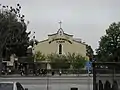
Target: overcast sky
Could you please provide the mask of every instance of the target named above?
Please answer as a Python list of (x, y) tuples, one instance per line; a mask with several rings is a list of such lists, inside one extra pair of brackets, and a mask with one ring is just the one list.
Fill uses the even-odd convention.
[(25, 19), (30, 21), (30, 23), (28, 26), (28, 30), (31, 31), (36, 32), (36, 39), (39, 40), (47, 39), (47, 35), (49, 34), (56, 33), (59, 27), (58, 21), (59, 22), (60, 21), (64, 22), (62, 24), (63, 31), (69, 34), (73, 34), (75, 38), (80, 38), (87, 43), (92, 46), (93, 49), (96, 49), (98, 46), (98, 41), (99, 41), (101, 36), (105, 34), (105, 31), (112, 22), (118, 22), (120, 19), (120, 0), (0, 0), (0, 3), (4, 5), (8, 5), (15, 6), (19, 2), (22, 7), (22, 15), (23, 13), (26, 17)]

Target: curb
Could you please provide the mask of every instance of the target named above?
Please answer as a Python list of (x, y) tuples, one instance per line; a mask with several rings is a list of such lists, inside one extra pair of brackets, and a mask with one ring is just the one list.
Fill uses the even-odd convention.
[[(49, 76), (27, 76), (15, 75), (5, 75), (7, 76), (3, 75), (1, 76), (0, 77), (3, 78), (15, 78), (13, 77), (24, 78), (31, 77), (32, 78), (34, 77), (39, 78), (37, 77), (41, 78), (47, 77)], [(86, 75), (60, 75), (62, 76), (57, 75), (51, 76), (51, 75), (48, 77), (57, 78), (57, 77), (61, 78), (74, 77), (88, 77), (88, 74), (84, 74)], [(93, 75), (90, 75), (91, 78)]]

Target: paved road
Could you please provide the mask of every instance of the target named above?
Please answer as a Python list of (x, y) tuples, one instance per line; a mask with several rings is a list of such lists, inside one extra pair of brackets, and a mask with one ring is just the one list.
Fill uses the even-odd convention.
[(92, 90), (92, 78), (87, 79), (89, 78), (87, 77), (75, 77), (69, 78), (69, 77), (67, 78), (63, 77), (65, 78), (61, 77), (48, 77), (50, 78), (46, 77), (27, 77), (29, 78), (25, 77), (20, 77), (22, 78), (0, 78), (0, 81), (18, 81), (23, 84), (24, 87), (26, 87), (30, 90), (47, 90), (47, 85), (48, 87), (48, 89), (51, 90), (70, 90), (70, 88), (75, 87), (79, 88), (79, 90)]

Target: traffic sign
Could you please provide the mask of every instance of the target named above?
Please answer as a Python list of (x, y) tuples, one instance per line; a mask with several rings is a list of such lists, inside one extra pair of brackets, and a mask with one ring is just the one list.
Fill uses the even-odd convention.
[(92, 63), (93, 62), (90, 61), (86, 62), (86, 69), (88, 72), (89, 74), (92, 67)]

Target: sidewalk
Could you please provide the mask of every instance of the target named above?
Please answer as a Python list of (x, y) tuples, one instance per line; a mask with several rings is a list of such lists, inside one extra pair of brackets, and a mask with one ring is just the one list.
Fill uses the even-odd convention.
[[(49, 76), (50, 77), (63, 77), (61, 78), (65, 77), (63, 78), (72, 77), (88, 77), (88, 74), (78, 74), (80, 75), (76, 74), (66, 74), (68, 75), (64, 74), (63, 74), (60, 76), (57, 74), (56, 74), (53, 76), (50, 74), (47, 75), (47, 76), (33, 76), (32, 74), (27, 76), (23, 75), (25, 76), (21, 76), (20, 74), (14, 74), (12, 75), (1, 75), (0, 77), (5, 78), (9, 78), (16, 77), (20, 78), (21, 77), (45, 77)], [(90, 74), (91, 77), (94, 75)]]

